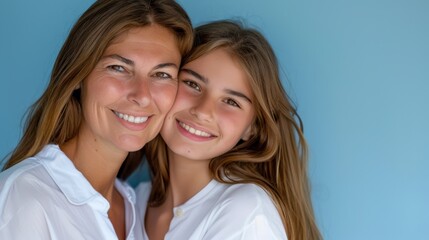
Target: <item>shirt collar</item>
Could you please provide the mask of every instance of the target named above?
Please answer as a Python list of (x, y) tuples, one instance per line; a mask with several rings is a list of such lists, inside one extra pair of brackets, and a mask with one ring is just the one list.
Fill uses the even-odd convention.
[(136, 203), (136, 195), (134, 189), (126, 182), (124, 182), (116, 178), (115, 185), (116, 188), (122, 196), (131, 203), (134, 204)]
[(174, 211), (175, 211), (180, 208), (181, 210), (186, 211), (200, 205), (202, 201), (203, 202), (206, 201), (208, 197), (213, 196), (214, 194), (209, 192), (216, 191), (220, 191), (222, 186), (225, 186), (214, 179), (212, 179), (207, 185), (192, 197), (187, 201), (181, 205), (174, 207)]
[(103, 196), (96, 191), (80, 171), (78, 171), (72, 162), (61, 150), (58, 145), (48, 144), (35, 157), (43, 159), (42, 163), (49, 174), (68, 200), (71, 203), (75, 205), (81, 205), (93, 200), (102, 202), (104, 201), (103, 208), (109, 209), (109, 204)]

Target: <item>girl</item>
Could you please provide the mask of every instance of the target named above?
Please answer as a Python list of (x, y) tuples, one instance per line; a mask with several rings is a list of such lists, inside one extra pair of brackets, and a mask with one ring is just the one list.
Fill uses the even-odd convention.
[(153, 182), (140, 184), (137, 190), (138, 211), (144, 222), (144, 236), (152, 240), (157, 239), (278, 239), (303, 240), (321, 239), (313, 214), (307, 172), (307, 148), (298, 115), (282, 87), (275, 55), (266, 39), (258, 31), (243, 28), (238, 24), (228, 21), (219, 21), (197, 27), (193, 51), (185, 60), (179, 76), (179, 87), (175, 103), (166, 118), (160, 136), (145, 147)]

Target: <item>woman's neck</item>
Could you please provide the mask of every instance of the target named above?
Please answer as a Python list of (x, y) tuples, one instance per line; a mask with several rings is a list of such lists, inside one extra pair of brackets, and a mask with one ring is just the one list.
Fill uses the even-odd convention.
[(102, 195), (109, 203), (110, 207), (108, 212), (108, 216), (119, 239), (125, 239), (126, 234), (125, 213), (125, 209), (124, 200), (122, 196), (114, 186), (117, 174), (128, 153), (123, 151), (119, 151), (113, 147), (95, 140), (91, 137), (86, 136), (81, 132), (82, 135), (78, 135), (59, 147), (68, 156), (75, 166), (85, 177), (96, 191)]
[(79, 135), (59, 147), (71, 160), (75, 166), (85, 177), (97, 192), (98, 192), (110, 202), (112, 202), (114, 191), (114, 185), (116, 178), (116, 176), (121, 166), (127, 155), (127, 153), (116, 153), (105, 147), (104, 148), (97, 143), (93, 144), (79, 139)]

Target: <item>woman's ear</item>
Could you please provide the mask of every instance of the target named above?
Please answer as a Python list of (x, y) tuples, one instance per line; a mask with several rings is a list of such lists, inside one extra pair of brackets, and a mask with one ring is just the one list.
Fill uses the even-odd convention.
[(253, 129), (251, 125), (250, 124), (244, 132), (241, 138), (244, 142), (245, 141), (249, 140), (252, 135), (253, 131), (251, 130)]

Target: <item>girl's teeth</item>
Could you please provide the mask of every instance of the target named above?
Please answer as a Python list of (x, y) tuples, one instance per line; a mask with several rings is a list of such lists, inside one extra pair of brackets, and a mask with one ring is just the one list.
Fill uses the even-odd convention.
[(200, 130), (195, 129), (181, 122), (179, 122), (179, 125), (187, 131), (192, 134), (199, 136), (205, 137), (209, 137), (212, 136), (208, 133), (204, 132)]
[(147, 121), (148, 117), (138, 117), (125, 114), (116, 112), (114, 112), (118, 117), (126, 121), (133, 123), (142, 123)]

